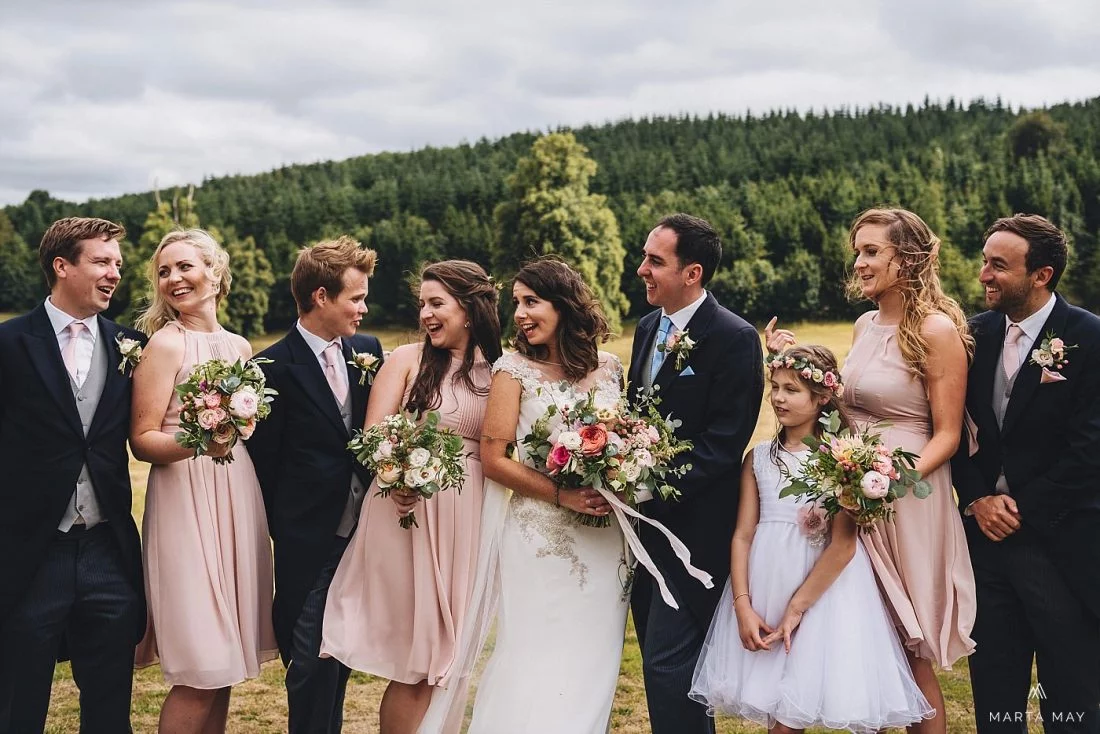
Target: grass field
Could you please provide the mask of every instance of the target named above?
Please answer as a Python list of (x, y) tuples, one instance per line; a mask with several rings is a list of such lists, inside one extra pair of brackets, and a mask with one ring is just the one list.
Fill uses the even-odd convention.
[[(233, 690), (229, 731), (251, 734), (286, 731), (286, 704), (282, 664), (273, 662), (265, 665), (259, 678), (245, 682)], [(619, 683), (613, 713), (613, 731), (629, 734), (649, 732), (641, 670), (641, 658), (631, 624), (625, 643)], [(377, 707), (386, 682), (356, 672), (349, 683), (345, 712), (345, 732), (377, 732)], [(133, 702), (133, 725), (137, 733), (155, 731), (159, 709), (167, 690), (158, 667), (136, 672)], [(949, 732), (968, 732), (974, 729), (966, 666), (964, 661), (952, 671), (942, 671), (940, 678), (948, 703), (947, 719)], [(78, 731), (77, 692), (66, 664), (57, 668), (47, 731), (61, 733)], [(850, 324), (816, 324), (794, 326), (802, 343), (819, 343), (831, 347), (842, 361), (848, 352), (851, 336)], [(130, 467), (135, 494), (134, 515), (139, 523), (143, 507), (148, 466), (132, 460)], [(606, 347), (627, 362), (630, 355), (632, 327)], [(775, 425), (769, 409), (764, 405), (752, 443), (771, 435)], [(415, 339), (415, 334), (395, 331), (376, 332), (388, 349)], [(721, 719), (717, 731), (725, 733), (760, 731), (759, 727), (745, 725), (731, 719)], [(275, 340), (278, 336), (255, 340), (256, 347), (261, 348)]]

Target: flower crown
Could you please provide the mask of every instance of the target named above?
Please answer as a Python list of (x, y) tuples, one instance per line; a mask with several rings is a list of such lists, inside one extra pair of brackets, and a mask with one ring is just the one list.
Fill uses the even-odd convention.
[(844, 388), (839, 375), (831, 370), (824, 370), (806, 357), (796, 357), (778, 353), (769, 353), (765, 360), (765, 366), (772, 370), (779, 369), (791, 369), (798, 373), (802, 378), (822, 385), (828, 389), (838, 398), (843, 396)]

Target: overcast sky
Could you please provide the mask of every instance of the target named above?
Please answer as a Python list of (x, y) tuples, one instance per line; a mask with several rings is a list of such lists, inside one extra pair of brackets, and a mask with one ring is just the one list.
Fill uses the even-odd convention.
[(298, 0), (0, 0), (0, 204), (21, 202), (33, 188), (76, 201), (197, 181), (209, 175), (260, 172), (285, 164), (452, 144), (516, 132), (658, 114), (820, 109), (939, 99), (1002, 98), (1013, 105), (1033, 106), (1100, 95), (1100, 3), (1095, 0), (769, 0), (706, 2), (699, 0), (380, 0), (309, 2)]

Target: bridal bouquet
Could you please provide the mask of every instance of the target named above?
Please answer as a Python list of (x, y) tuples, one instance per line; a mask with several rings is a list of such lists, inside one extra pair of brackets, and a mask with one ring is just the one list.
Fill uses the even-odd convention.
[(803, 461), (797, 476), (780, 493), (780, 497), (793, 496), (804, 497), (829, 519), (842, 511), (849, 512), (862, 531), (871, 531), (876, 522), (890, 518), (893, 513), (892, 503), (912, 490), (916, 497), (925, 499), (931, 492), (931, 486), (921, 479), (914, 467), (917, 455), (899, 448), (888, 449), (876, 433), (840, 430), (840, 417), (835, 411), (820, 419), (826, 429), (821, 438), (811, 435), (802, 440), (813, 450)]
[[(533, 424), (531, 432), (521, 440), (532, 459), (541, 463), (560, 486), (566, 488), (592, 487), (625, 494), (627, 503), (633, 505), (657, 492), (665, 499), (678, 497), (679, 491), (666, 482), (668, 477), (679, 477), (691, 469), (690, 463), (673, 469), (672, 461), (675, 456), (692, 448), (691, 442), (677, 439), (674, 433), (680, 422), (662, 417), (657, 410), (659, 400), (654, 397), (643, 397), (636, 410), (630, 410), (625, 391), (612, 399), (593, 388), (582, 398), (562, 405), (554, 404)], [(610, 516), (597, 517), (577, 513), (578, 521), (588, 526), (607, 527), (611, 521)]]
[[(357, 431), (347, 447), (359, 462), (370, 469), (377, 479), (380, 496), (387, 496), (394, 490), (411, 491), (427, 499), (441, 491), (451, 488), (461, 491), (465, 475), (462, 460), (462, 437), (447, 428), (439, 428), (440, 414), (436, 411), (429, 411), (419, 425), (406, 414), (391, 415), (364, 431)], [(398, 520), (402, 528), (420, 527), (412, 511)]]
[[(185, 382), (174, 388), (181, 402), (178, 431), (174, 437), (181, 446), (194, 450), (196, 458), (207, 453), (210, 442), (234, 446), (238, 439), (247, 440), (253, 433), (258, 422), (269, 415), (275, 390), (267, 388), (264, 374), (259, 365), (272, 360), (256, 358), (245, 361), (239, 359), (232, 363), (215, 358), (194, 366)], [(223, 464), (233, 461), (232, 451), (225, 456), (213, 458), (215, 463)]]

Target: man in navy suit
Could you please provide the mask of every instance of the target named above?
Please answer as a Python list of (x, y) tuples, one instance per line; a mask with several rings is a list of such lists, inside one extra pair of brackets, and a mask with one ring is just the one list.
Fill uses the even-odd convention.
[(368, 278), (373, 272), (377, 255), (348, 236), (302, 249), (292, 271), (291, 286), (300, 317), (285, 337), (257, 356), (274, 361), (263, 366), (268, 384), (279, 392), (268, 418), (259, 424), (248, 445), (262, 487), (274, 548), (275, 575), (274, 628), (286, 671), (290, 734), (340, 732), (344, 696), (350, 670), (333, 658), (318, 658), (326, 596), (334, 574), (359, 516), (360, 507), (371, 477), (346, 448), (353, 430), (363, 426), (371, 378), (355, 365), (354, 354), (373, 354), (375, 371), (384, 357), (378, 338), (355, 333), (367, 309)]
[(116, 340), (122, 336), (144, 343), (144, 336), (101, 317), (120, 279), (122, 226), (101, 219), (67, 218), (53, 223), (43, 237), (38, 253), (51, 295), (31, 312), (0, 325), (0, 578), (0, 731), (22, 734), (45, 729), (55, 661), (67, 653), (80, 695), (81, 732), (128, 733), (134, 650), (144, 631), (146, 620), (139, 535), (131, 513), (132, 499), (126, 445), (130, 422), (131, 380)]
[[(1054, 291), (1067, 265), (1068, 248), (1065, 235), (1049, 221), (1033, 214), (998, 219), (987, 232), (980, 277), (989, 310), (970, 319), (976, 350), (969, 373), (966, 408), (977, 429), (975, 446), (965, 441), (951, 464), (975, 574), (978, 608), (973, 635), (978, 647), (969, 660), (978, 732), (1026, 731), (1028, 720), (1042, 716), (1045, 731), (1100, 732), (1100, 602), (1100, 569), (1100, 318), (1070, 304)], [(1031, 688), (1032, 660), (1037, 660), (1039, 687)], [(1040, 708), (1028, 713), (1029, 698)]]
[(730, 568), (730, 546), (738, 508), (740, 463), (758, 417), (763, 389), (763, 360), (758, 333), (752, 325), (723, 307), (705, 289), (721, 259), (721, 240), (711, 225), (701, 218), (676, 213), (661, 220), (648, 236), (638, 274), (645, 283), (648, 303), (660, 308), (641, 318), (634, 337), (629, 379), (635, 395), (655, 388), (661, 401), (660, 412), (681, 421), (677, 436), (692, 441), (695, 448), (677, 458), (692, 467), (685, 476), (672, 482), (681, 493), (679, 500), (651, 499), (641, 504), (644, 513), (666, 525), (690, 548), (692, 564), (712, 574), (715, 587), (708, 589), (687, 574), (662, 535), (643, 523), (640, 537), (679, 603), (678, 611), (666, 605), (650, 576), (639, 568), (632, 597), (632, 611), (641, 648), (650, 722), (654, 734), (690, 734), (715, 731), (704, 706), (687, 699), (695, 664)]

